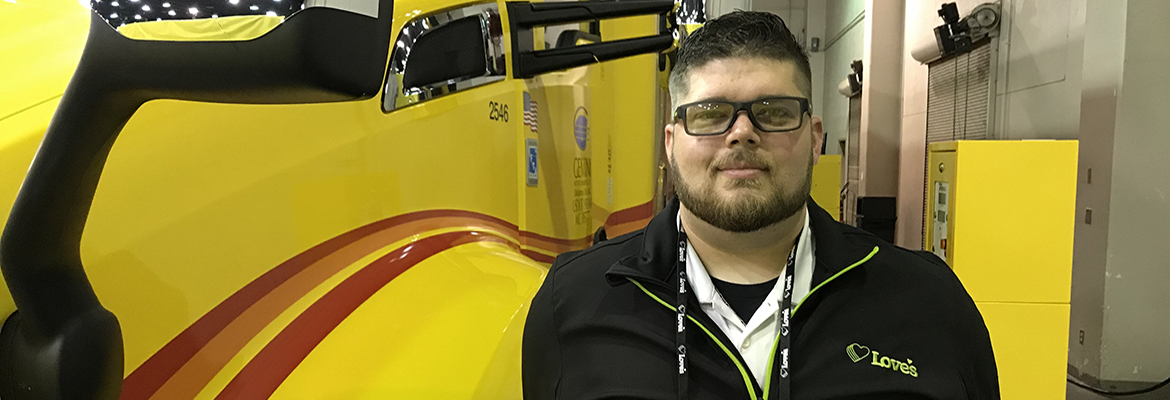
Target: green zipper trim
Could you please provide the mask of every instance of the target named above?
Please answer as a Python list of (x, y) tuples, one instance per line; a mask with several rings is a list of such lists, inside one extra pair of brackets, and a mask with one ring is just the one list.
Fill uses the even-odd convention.
[[(758, 400), (750, 379), (750, 375), (747, 371), (730, 350), (714, 335), (702, 324), (688, 313), (687, 318), (694, 323), (710, 337), (723, 351), (733, 362), (741, 374), (750, 395), (751, 400)], [(639, 288), (645, 293), (664, 306), (677, 313), (677, 309), (664, 301), (649, 291), (641, 284), (634, 279), (627, 277), (627, 279)]]
[(865, 263), (878, 253), (879, 247), (875, 246), (871, 252), (864, 258), (827, 279), (807, 293), (800, 303), (799, 302), (793, 311), (793, 316), (797, 313), (805, 298), (806, 299), (812, 294), (826, 284), (837, 278), (846, 272)]
[[(827, 279), (807, 293), (794, 309), (790, 318), (794, 318), (800, 307), (808, 297), (823, 286), (846, 272), (863, 264), (869, 260), (878, 253), (879, 249), (876, 245), (869, 255)], [(768, 361), (765, 380), (764, 391), (764, 400), (768, 399), (771, 380), (770, 378), (773, 367), (775, 354), (780, 340), (780, 336), (778, 332)]]

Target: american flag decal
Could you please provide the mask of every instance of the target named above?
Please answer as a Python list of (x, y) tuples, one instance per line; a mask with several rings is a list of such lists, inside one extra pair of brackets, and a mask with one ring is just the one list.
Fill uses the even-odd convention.
[(531, 99), (531, 95), (527, 92), (523, 92), (524, 118), (524, 122), (525, 126), (529, 127), (532, 132), (537, 132), (537, 124), (538, 120), (537, 103)]

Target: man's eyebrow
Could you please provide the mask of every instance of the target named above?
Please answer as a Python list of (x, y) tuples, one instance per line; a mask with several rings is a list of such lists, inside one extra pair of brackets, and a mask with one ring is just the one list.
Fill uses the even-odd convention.
[[(734, 102), (734, 101), (725, 96), (714, 96), (697, 100), (692, 103), (713, 102)], [(797, 96), (782, 94), (767, 94), (748, 101), (748, 102), (755, 101), (767, 98), (782, 97), (801, 97)]]
[(712, 102), (716, 101), (723, 102), (732, 102), (730, 99), (724, 96), (714, 96), (716, 97), (712, 97), (700, 99), (695, 101), (696, 102)]

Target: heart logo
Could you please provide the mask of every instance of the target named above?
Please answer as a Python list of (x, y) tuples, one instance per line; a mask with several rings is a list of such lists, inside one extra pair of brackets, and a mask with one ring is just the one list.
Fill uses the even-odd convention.
[(847, 354), (851, 359), (855, 364), (870, 355), (871, 350), (866, 346), (864, 346), (854, 343), (846, 347)]

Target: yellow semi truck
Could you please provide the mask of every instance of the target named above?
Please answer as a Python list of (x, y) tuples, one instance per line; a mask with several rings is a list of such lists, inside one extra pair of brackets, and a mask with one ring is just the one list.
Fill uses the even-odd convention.
[[(672, 1), (540, 3), (433, 0), (106, 0), (6, 0), (0, 3), (0, 212), (0, 259), (5, 285), (0, 285), (0, 398), (8, 399), (209, 399), (520, 398), (520, 339), (527, 306), (556, 254), (640, 228), (663, 203), (662, 125), (670, 102), (665, 89), (670, 50), (676, 41)], [(571, 27), (552, 40), (541, 26), (565, 24)]]

